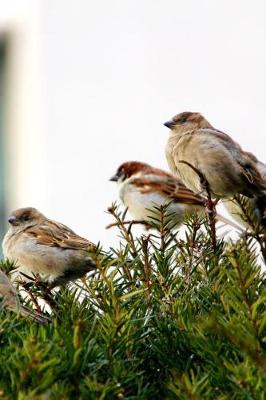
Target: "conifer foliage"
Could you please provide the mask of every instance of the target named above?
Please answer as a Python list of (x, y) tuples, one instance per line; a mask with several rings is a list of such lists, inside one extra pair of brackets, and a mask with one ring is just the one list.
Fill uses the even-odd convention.
[[(2, 309), (0, 313), (0, 398), (25, 400), (66, 399), (204, 399), (233, 400), (264, 399), (266, 390), (266, 278), (259, 265), (255, 237), (244, 235), (235, 242), (226, 242), (220, 239), (214, 251), (208, 226), (202, 221), (195, 217), (186, 222), (186, 233), (182, 240), (171, 225), (171, 218), (162, 207), (159, 211), (159, 218), (154, 214), (154, 228), (135, 237), (132, 224), (126, 224), (126, 216), (113, 205), (109, 211), (114, 218), (121, 237), (119, 249), (109, 249), (104, 258), (99, 257), (97, 272), (88, 276), (83, 282), (53, 293), (51, 324), (41, 326)], [(41, 297), (41, 288), (32, 293)]]

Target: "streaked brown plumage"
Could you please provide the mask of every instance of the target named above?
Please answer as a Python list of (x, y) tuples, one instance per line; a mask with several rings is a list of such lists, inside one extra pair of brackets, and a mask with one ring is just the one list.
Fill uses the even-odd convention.
[(52, 286), (61, 285), (79, 278), (95, 268), (95, 264), (93, 258), (90, 253), (95, 251), (95, 246), (87, 240), (77, 235), (65, 225), (46, 218), (44, 215), (34, 208), (25, 208), (14, 211), (9, 219), (10, 227), (3, 240), (3, 252), (5, 257), (16, 263), (18, 272), (21, 272), (27, 275), (38, 275), (42, 281), (46, 281)]
[(200, 177), (190, 166), (180, 162), (185, 161), (192, 165), (204, 176), (208, 183), (213, 196), (217, 198), (229, 198), (237, 194), (242, 194), (248, 197), (252, 197), (256, 195), (261, 195), (266, 193), (266, 184), (261, 175), (252, 156), (248, 153), (243, 151), (239, 145), (226, 134), (216, 129), (199, 113), (184, 112), (175, 116), (172, 120), (164, 123), (170, 130), (170, 136), (166, 148), (166, 155), (170, 170), (177, 176), (179, 176), (186, 186), (198, 193), (204, 190)]
[[(248, 198), (239, 194), (240, 201), (244, 202), (249, 215), (252, 217), (252, 226), (250, 223), (244, 213), (237, 200), (228, 199), (224, 199), (223, 202), (224, 205), (233, 218), (239, 222), (246, 227), (252, 229), (254, 225), (259, 224), (263, 225), (265, 228), (266, 220), (265, 222), (266, 214), (266, 196), (256, 196), (252, 198)], [(266, 165), (257, 159), (252, 153), (248, 153), (253, 160), (256, 164), (256, 166), (262, 177), (266, 181)]]
[[(119, 187), (119, 195), (123, 203), (128, 209), (130, 213), (135, 220), (146, 221), (151, 221), (152, 214), (150, 210), (156, 206), (164, 205), (169, 203), (168, 210), (174, 224), (179, 225), (184, 221), (185, 216), (194, 213), (204, 213), (206, 198), (194, 193), (189, 189), (178, 179), (171, 174), (162, 170), (138, 161), (129, 161), (122, 164), (117, 170), (115, 174), (110, 180), (118, 183)], [(232, 223), (221, 216), (217, 219), (230, 224)]]

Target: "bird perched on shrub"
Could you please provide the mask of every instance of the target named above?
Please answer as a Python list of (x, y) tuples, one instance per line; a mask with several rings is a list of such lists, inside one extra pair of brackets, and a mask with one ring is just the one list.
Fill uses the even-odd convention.
[(177, 176), (179, 176), (186, 186), (197, 193), (201, 192), (207, 186), (203, 183), (201, 174), (207, 182), (212, 195), (217, 198), (229, 198), (240, 193), (248, 197), (259, 196), (266, 193), (266, 183), (262, 177), (256, 163), (249, 153), (243, 151), (239, 145), (228, 135), (214, 128), (201, 114), (193, 112), (183, 112), (164, 124), (170, 129), (170, 136), (166, 148), (166, 155), (170, 170)]
[(51, 288), (52, 287), (64, 284), (84, 276), (86, 273), (95, 269), (95, 263), (93, 255), (96, 251), (96, 246), (86, 239), (79, 236), (66, 226), (58, 222), (49, 219), (36, 209), (30, 207), (16, 210), (11, 215), (8, 220), (10, 227), (3, 240), (3, 252), (5, 257), (14, 262), (17, 266), (17, 271), (28, 276), (37, 275), (41, 281), (47, 282)]
[[(168, 204), (167, 211), (171, 216), (173, 223), (178, 226), (184, 221), (185, 216), (195, 213), (204, 214), (206, 198), (194, 193), (189, 189), (178, 179), (171, 174), (160, 169), (151, 166), (145, 163), (137, 161), (128, 161), (119, 166), (114, 176), (109, 179), (118, 183), (119, 187), (119, 195), (123, 203), (128, 209), (133, 218), (136, 220), (149, 222), (153, 219), (154, 215), (151, 211), (153, 208)], [(222, 216), (218, 215), (216, 219), (229, 224), (239, 229), (240, 228)]]

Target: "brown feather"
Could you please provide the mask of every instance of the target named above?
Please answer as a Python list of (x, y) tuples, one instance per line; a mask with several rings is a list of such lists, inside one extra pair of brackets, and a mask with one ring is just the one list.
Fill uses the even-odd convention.
[(173, 202), (198, 205), (204, 205), (205, 199), (199, 195), (196, 194), (187, 188), (179, 181), (173, 177), (169, 174), (167, 174), (167, 180), (157, 181), (153, 181), (148, 178), (137, 178), (132, 181), (132, 184), (139, 188), (142, 193), (156, 193), (168, 196)]
[(241, 194), (251, 197), (258, 195), (261, 196), (265, 194), (266, 184), (256, 166), (256, 158), (251, 154), (242, 150), (241, 146), (237, 143), (228, 135), (210, 126), (203, 116), (198, 113), (190, 113), (186, 112), (180, 114), (173, 118), (173, 123), (169, 125), (171, 132), (166, 149), (167, 160), (172, 172), (180, 176), (185, 185), (195, 192), (201, 192), (203, 188), (201, 180), (198, 175), (192, 169), (185, 165), (179, 162), (183, 160), (195, 167), (202, 173), (210, 188), (212, 195), (218, 198), (229, 198), (237, 194)]
[(25, 230), (27, 234), (35, 237), (37, 244), (49, 246), (54, 247), (58, 247), (64, 249), (77, 249), (86, 250), (90, 248), (92, 249), (96, 247), (89, 241), (81, 237), (76, 234), (70, 229), (64, 225), (50, 220), (47, 220), (45, 224), (42, 224), (38, 226), (31, 227)]

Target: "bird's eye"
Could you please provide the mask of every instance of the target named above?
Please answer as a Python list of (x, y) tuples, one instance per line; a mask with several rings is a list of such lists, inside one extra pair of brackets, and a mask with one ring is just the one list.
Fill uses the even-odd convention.
[(24, 221), (29, 221), (30, 218), (29, 215), (25, 215), (23, 218)]
[(186, 122), (187, 122), (187, 117), (183, 116), (185, 117), (181, 117), (179, 120), (179, 123), (182, 124)]

